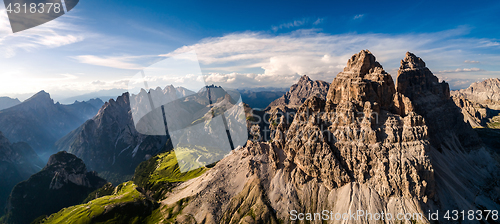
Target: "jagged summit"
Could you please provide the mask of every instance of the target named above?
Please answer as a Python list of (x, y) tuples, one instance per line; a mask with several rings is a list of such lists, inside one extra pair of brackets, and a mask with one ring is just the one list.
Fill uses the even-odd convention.
[(40, 91), (32, 96), (33, 97), (31, 97), (27, 100), (32, 99), (38, 99), (43, 98), (45, 99), (50, 98), (50, 94), (43, 90)]
[(349, 59), (346, 68), (336, 76), (331, 85), (327, 97), (327, 104), (329, 107), (343, 103), (351, 102), (361, 107), (365, 107), (364, 102), (369, 101), (374, 107), (376, 112), (380, 106), (387, 110), (391, 105), (394, 92), (395, 94), (394, 82), (389, 74), (385, 72), (380, 64), (376, 60), (375, 56), (368, 50), (362, 50), (362, 51), (354, 55)]
[(41, 104), (49, 105), (54, 104), (54, 102), (49, 93), (48, 93), (43, 90), (41, 90), (41, 91), (35, 94), (20, 104), (18, 106), (30, 104), (35, 105), (43, 105)]
[(357, 54), (355, 54), (348, 60), (347, 65), (344, 69), (344, 73), (350, 72), (353, 73), (363, 76), (368, 73), (369, 73), (371, 69), (379, 68), (383, 70), (382, 66), (377, 62), (375, 56), (368, 50), (363, 50)]
[(20, 100), (16, 98), (4, 97), (0, 97), (0, 110), (1, 110), (15, 106), (21, 103), (21, 101)]
[(298, 84), (305, 83), (312, 81), (307, 75), (304, 75), (299, 79)]
[(409, 52), (407, 52), (405, 58), (401, 61), (401, 65), (398, 71), (398, 76), (397, 91), (408, 97), (412, 100), (418, 100), (422, 97), (430, 96), (429, 94), (435, 95), (437, 97), (445, 100), (450, 98), (450, 92), (448, 83), (444, 82), (440, 83), (438, 78), (425, 66), (425, 62), (420, 58)]
[(65, 166), (69, 167), (75, 171), (73, 172), (82, 172), (82, 173), (86, 172), (86, 168), (85, 165), (82, 160), (75, 156), (75, 155), (68, 153), (65, 151), (61, 151), (51, 156), (50, 157), (45, 168), (46, 169), (50, 167), (65, 167)]
[(283, 96), (273, 101), (265, 110), (270, 110), (274, 108), (279, 107), (297, 108), (304, 103), (306, 99), (314, 95), (318, 95), (324, 99), (328, 91), (329, 83), (322, 81), (318, 80), (314, 81), (310, 79), (306, 74), (299, 79), (297, 83), (291, 86), (290, 90), (286, 92)]
[(426, 66), (425, 62), (419, 57), (418, 57), (414, 54), (410, 52), (407, 52), (404, 59), (402, 61), (401, 59), (401, 64), (400, 69), (404, 70), (405, 69), (414, 69), (425, 68)]

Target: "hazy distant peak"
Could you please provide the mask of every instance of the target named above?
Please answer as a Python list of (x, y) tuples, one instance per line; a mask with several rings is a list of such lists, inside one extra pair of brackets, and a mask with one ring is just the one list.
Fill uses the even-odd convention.
[(21, 103), (21, 101), (20, 100), (16, 98), (4, 97), (0, 97), (0, 110), (6, 109), (17, 105)]
[(41, 90), (41, 91), (35, 94), (31, 97), (24, 101), (24, 102), (33, 101), (31, 100), (42, 101), (49, 101), (53, 103), (53, 101), (50, 96), (51, 95), (43, 90)]

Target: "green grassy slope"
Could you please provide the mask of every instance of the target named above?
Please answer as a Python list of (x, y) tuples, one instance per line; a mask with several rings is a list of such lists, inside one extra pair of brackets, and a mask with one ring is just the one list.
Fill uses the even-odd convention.
[(137, 187), (133, 182), (127, 182), (118, 186), (115, 190), (114, 194), (102, 197), (91, 201), (87, 203), (65, 208), (41, 221), (41, 223), (115, 223), (119, 220), (130, 220), (132, 221), (127, 223), (136, 223), (134, 220), (140, 221), (140, 211), (120, 214), (108, 220), (100, 220), (99, 217), (109, 213), (114, 209), (127, 207), (127, 204), (140, 204), (141, 201), (148, 200), (136, 189)]
[[(208, 168), (200, 168), (184, 173), (180, 172), (176, 156), (174, 151), (164, 153), (160, 154), (142, 163), (137, 168), (133, 180), (119, 185), (114, 190), (112, 194), (97, 198), (86, 203), (66, 208), (45, 218), (38, 218), (35, 223), (76, 223), (80, 224), (95, 223), (155, 223), (155, 220), (164, 219), (164, 213), (171, 214), (170, 219), (180, 209), (160, 207), (156, 201), (162, 200), (164, 194), (171, 190), (172, 187), (179, 183), (199, 176), (205, 172)], [(110, 194), (109, 189), (100, 189), (97, 191), (107, 191), (102, 194)], [(97, 190), (89, 195), (89, 198), (95, 197)], [(183, 206), (182, 200), (179, 206)]]
[(146, 192), (150, 193), (149, 195), (157, 200), (161, 200), (164, 194), (177, 184), (199, 176), (208, 169), (204, 167), (196, 169), (183, 173), (181, 172), (178, 164), (177, 157), (174, 151), (170, 151), (158, 155), (142, 163), (137, 168), (133, 180), (137, 185), (143, 188)]

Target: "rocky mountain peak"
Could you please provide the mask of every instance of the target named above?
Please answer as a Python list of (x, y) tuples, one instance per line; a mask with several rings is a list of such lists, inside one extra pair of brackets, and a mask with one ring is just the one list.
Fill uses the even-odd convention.
[(350, 102), (361, 108), (365, 106), (365, 102), (369, 101), (375, 111), (377, 111), (380, 106), (387, 109), (392, 105), (393, 96), (395, 92), (394, 83), (391, 76), (383, 70), (382, 66), (377, 62), (375, 57), (369, 50), (363, 50), (360, 52), (352, 56), (348, 61), (347, 65), (342, 72), (337, 75), (330, 86), (327, 98), (327, 104), (330, 107), (335, 107), (337, 105)]
[(468, 124), (463, 122), (463, 115), (450, 97), (450, 91), (448, 83), (443, 81), (439, 83), (439, 79), (425, 66), (425, 62), (413, 54), (407, 53), (405, 59), (403, 59), (400, 69), (398, 71), (397, 88), (397, 92), (410, 99), (416, 113), (423, 116), (429, 129), (429, 133), (434, 136), (430, 141), (435, 145), (443, 144), (447, 139), (447, 135), (451, 132), (458, 136), (460, 144), (466, 148), (477, 147), (481, 144), (477, 135)]
[[(125, 92), (115, 100), (113, 99), (111, 99), (102, 106), (99, 110), (96, 116), (97, 117), (102, 117), (105, 112), (104, 111), (108, 110), (112, 111), (114, 110), (126, 108), (128, 107), (129, 109), (129, 93), (127, 92)], [(146, 90), (141, 90), (141, 93), (148, 94), (144, 91)]]
[(54, 105), (54, 102), (51, 98), (50, 94), (42, 90), (31, 97), (24, 101), (20, 104), (15, 107), (18, 108), (29, 109), (36, 108), (43, 108), (50, 107)]
[(36, 218), (42, 215), (48, 215), (58, 211), (63, 208), (77, 204), (87, 197), (89, 193), (103, 186), (107, 181), (97, 176), (97, 172), (87, 172), (85, 165), (82, 160), (71, 154), (61, 151), (56, 154), (51, 156), (45, 168), (33, 175), (27, 180), (21, 182), (14, 187), (8, 202), (7, 213), (9, 213), (7, 223), (29, 223)]
[(362, 76), (370, 72), (371, 69), (379, 68), (382, 69), (382, 67), (376, 60), (375, 56), (368, 50), (363, 50), (357, 54), (355, 54), (348, 60), (347, 65), (344, 69), (345, 73), (349, 72)]
[(425, 97), (431, 94), (441, 99), (450, 99), (450, 92), (448, 83), (444, 82), (440, 83), (438, 78), (425, 66), (425, 62), (420, 58), (409, 52), (407, 52), (405, 58), (401, 61), (401, 65), (398, 71), (397, 91), (410, 98), (412, 101), (422, 97)]
[(53, 102), (53, 100), (51, 98), (50, 94), (46, 92), (43, 90), (40, 91), (25, 101), (26, 102), (31, 100), (44, 101), (49, 101)]
[(318, 95), (323, 99), (325, 99), (327, 92), (328, 94), (329, 83), (322, 81), (318, 80), (314, 81), (310, 79), (307, 75), (303, 75), (296, 84), (292, 85), (289, 91), (288, 91), (281, 97), (277, 99), (270, 104), (266, 110), (269, 110), (273, 108), (280, 107), (297, 108), (304, 103), (307, 98)]
[(303, 75), (299, 80), (298, 82), (299, 86), (300, 84), (304, 84), (312, 81), (307, 75)]
[(404, 59), (402, 60), (401, 61), (400, 69), (414, 69), (425, 68), (426, 66), (425, 62), (419, 57), (418, 57), (414, 54), (410, 52), (407, 52)]
[(0, 97), (0, 110), (1, 110), (12, 107), (21, 103), (17, 98), (4, 97)]
[(68, 153), (65, 151), (61, 151), (51, 156), (50, 157), (45, 168), (43, 169), (47, 169), (50, 167), (70, 167), (74, 169), (76, 173), (85, 173), (86, 171), (85, 165), (82, 160), (75, 156), (75, 155)]

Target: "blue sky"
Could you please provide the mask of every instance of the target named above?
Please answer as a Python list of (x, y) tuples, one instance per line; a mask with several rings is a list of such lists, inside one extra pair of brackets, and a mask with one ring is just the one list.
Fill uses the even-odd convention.
[(422, 1), (400, 1), (396, 2), (366, 1), (315, 2), (307, 1), (217, 1), (102, 1), (82, 0), (72, 11), (53, 21), (32, 29), (12, 34), (3, 5), (0, 17), (0, 94), (24, 99), (31, 94), (43, 89), (50, 93), (56, 100), (102, 89), (127, 88), (128, 80), (142, 69), (170, 56), (195, 50), (206, 81), (237, 88), (248, 87), (288, 87), (302, 75), (331, 82), (337, 73), (341, 71), (349, 57), (363, 49), (371, 50), (387, 71), (395, 77), (401, 59), (406, 51), (411, 51), (424, 59), (431, 70), (439, 77), (449, 82), (453, 89), (466, 87), (472, 82), (492, 77), (500, 77), (499, 1), (462, 1), (444, 2)]

